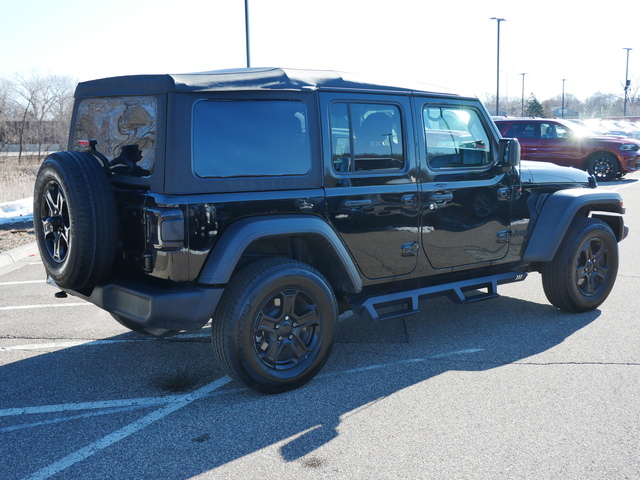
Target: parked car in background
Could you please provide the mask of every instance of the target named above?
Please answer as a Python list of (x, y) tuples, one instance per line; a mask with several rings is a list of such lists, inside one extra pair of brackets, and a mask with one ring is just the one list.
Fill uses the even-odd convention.
[(627, 120), (615, 119), (590, 118), (585, 120), (569, 119), (572, 122), (579, 123), (593, 132), (598, 135), (609, 135), (622, 136), (630, 138), (640, 139), (640, 128), (632, 122)]
[(605, 131), (609, 135), (613, 135), (622, 136), (626, 137), (631, 138), (633, 137), (632, 132), (628, 129), (611, 120), (601, 119), (600, 120), (601, 129)]
[(629, 138), (640, 139), (640, 128), (634, 123), (629, 121), (623, 120), (613, 120), (612, 122), (620, 128), (624, 129), (628, 134)]
[(593, 175), (600, 181), (609, 181), (640, 168), (640, 142), (626, 137), (597, 135), (575, 123), (557, 119), (523, 118), (504, 118), (494, 120), (504, 138), (518, 138), (522, 148), (521, 159), (551, 162), (558, 165), (574, 167), (584, 170)]

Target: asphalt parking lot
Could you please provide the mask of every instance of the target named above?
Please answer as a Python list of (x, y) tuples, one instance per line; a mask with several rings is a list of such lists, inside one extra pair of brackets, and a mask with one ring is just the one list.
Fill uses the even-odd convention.
[(158, 339), (129, 332), (105, 312), (75, 298), (54, 299), (55, 290), (44, 282), (44, 270), (34, 249), (0, 267), (0, 479), (33, 479), (348, 478), (361, 479), (414, 478), (437, 479), (640, 479), (640, 329), (637, 314), (640, 310), (640, 261), (634, 244), (640, 237), (640, 173), (603, 187), (623, 193), (631, 234), (620, 246), (621, 264), (616, 287), (601, 309), (580, 316), (561, 313), (547, 303), (538, 274), (531, 274), (526, 281), (502, 287), (499, 298), (470, 305), (455, 305), (443, 298), (421, 303), (421, 315), (372, 324), (350, 315), (340, 321), (333, 355), (319, 376), (303, 388), (272, 397), (251, 392), (224, 376), (213, 358), (208, 327), (201, 331), (177, 334)]

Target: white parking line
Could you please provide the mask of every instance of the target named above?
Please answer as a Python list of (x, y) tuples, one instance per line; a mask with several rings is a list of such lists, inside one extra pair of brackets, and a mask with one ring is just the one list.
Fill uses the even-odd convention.
[(24, 351), (48, 349), (54, 350), (74, 347), (83, 346), (90, 346), (107, 345), (120, 343), (145, 342), (156, 340), (152, 337), (135, 339), (125, 340), (106, 340), (84, 341), (73, 341), (55, 342), (39, 344), (31, 344), (17, 345), (6, 347), (0, 347), (0, 352), (11, 351)]
[(25, 284), (29, 284), (46, 283), (46, 280), (34, 280), (30, 281), (24, 281), (4, 282), (0, 282), (0, 286), (21, 285)]
[(131, 339), (113, 340), (89, 340), (67, 341), (53, 342), (37, 344), (29, 344), (15, 345), (7, 347), (0, 347), (0, 352), (17, 351), (24, 351), (48, 349), (61, 349), (82, 346), (86, 346), (90, 347), (123, 343), (181, 340), (188, 339), (206, 338), (210, 337), (210, 333), (204, 332), (202, 333), (180, 334), (170, 337), (155, 337), (149, 336)]
[(167, 405), (118, 430), (87, 446), (36, 472), (30, 476), (25, 478), (31, 480), (42, 479), (47, 479), (102, 450), (148, 426), (170, 414), (186, 406), (196, 400), (220, 388), (232, 380), (225, 376), (189, 394), (181, 395), (176, 399)]
[(171, 403), (184, 395), (167, 395), (169, 396), (149, 397), (145, 397), (126, 399), (63, 404), (49, 405), (45, 405), (33, 407), (13, 408), (0, 410), (0, 417), (7, 417), (34, 414), (55, 413), (75, 411), (93, 410), (119, 408), (136, 406), (137, 407), (149, 407)]
[(483, 349), (465, 349), (467, 350), (462, 350), (431, 355), (427, 357), (401, 360), (395, 362), (365, 366), (345, 371), (338, 371), (319, 375), (315, 378), (322, 378), (347, 374), (352, 373), (357, 373), (384, 368), (400, 365), (411, 363), (416, 363), (425, 362), (442, 358), (446, 358), (452, 356), (476, 353), (484, 351)]
[[(47, 479), (100, 451), (141, 430), (157, 421), (199, 399), (213, 394), (217, 390), (231, 381), (229, 377), (225, 376), (189, 394), (116, 400), (17, 408), (0, 410), (0, 417), (20, 416), (27, 414), (37, 414), (89, 410), (111, 410), (107, 412), (94, 412), (67, 418), (86, 418), (94, 416), (115, 413), (135, 408), (142, 408), (165, 404), (166, 405), (130, 424), (86, 446), (27, 477), (23, 480)], [(474, 348), (431, 355), (426, 357), (401, 360), (385, 364), (379, 364), (356, 368), (344, 371), (338, 371), (320, 375), (316, 378), (325, 378), (352, 373), (357, 373), (395, 366), (403, 364), (425, 362), (447, 357), (481, 352), (484, 349)], [(67, 419), (53, 419), (30, 424), (6, 427), (1, 432), (62, 422)]]
[[(179, 399), (185, 395), (169, 395), (171, 396), (149, 397), (144, 397), (128, 399), (111, 400), (63, 404), (47, 405), (32, 407), (24, 407), (5, 409), (0, 409), (0, 417), (20, 416), (21, 415), (51, 413), (75, 411), (118, 408), (135, 406), (146, 407), (172, 402)], [(470, 349), (447, 352), (436, 354), (421, 358), (406, 359), (388, 363), (372, 365), (346, 370), (342, 370), (318, 375), (316, 378), (319, 379), (386, 368), (404, 364), (425, 362), (453, 356), (471, 354), (484, 351), (483, 349), (475, 348)]]
[(8, 426), (9, 427), (0, 428), (0, 433), (6, 433), (14, 431), (43, 426), (89, 418), (114, 414), (116, 413), (127, 412), (137, 409), (145, 408), (145, 406), (140, 406), (134, 405), (120, 408), (108, 409), (95, 412), (91, 412), (72, 416), (67, 416), (31, 423)]
[(24, 305), (12, 306), (0, 307), (0, 311), (21, 310), (30, 309), (49, 308), (70, 307), (87, 306), (87, 305), (91, 306), (92, 304), (88, 302), (83, 302), (81, 303), (65, 303), (55, 304), (33, 305)]

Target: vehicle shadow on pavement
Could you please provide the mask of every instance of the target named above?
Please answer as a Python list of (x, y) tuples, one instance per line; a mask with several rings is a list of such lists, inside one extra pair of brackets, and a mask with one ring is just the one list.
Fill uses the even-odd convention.
[(598, 186), (622, 185), (627, 185), (635, 183), (636, 183), (640, 180), (638, 178), (632, 177), (624, 176), (608, 182), (600, 182)]
[[(339, 429), (344, 419), (360, 413), (370, 406), (410, 387), (430, 388), (429, 381), (448, 371), (481, 372), (528, 359), (551, 349), (598, 318), (600, 311), (577, 315), (565, 314), (550, 306), (508, 297), (470, 305), (454, 305), (443, 297), (422, 303), (420, 315), (372, 324), (354, 315), (339, 322), (334, 354), (318, 377), (302, 388), (279, 395), (261, 395), (232, 382), (118, 442), (68, 468), (65, 478), (89, 478), (88, 472), (110, 472), (110, 478), (190, 478), (252, 454), (258, 456), (254, 461), (260, 462), (265, 449), (278, 452), (281, 462), (301, 462), (303, 467), (317, 469), (330, 464), (331, 458), (324, 458), (316, 451), (339, 437)], [(2, 409), (138, 398), (158, 398), (158, 404), (138, 403), (122, 410), (103, 408), (98, 415), (83, 417), (74, 411), (0, 417), (0, 428), (4, 437), (0, 455), (8, 461), (8, 478), (20, 478), (69, 455), (170, 402), (171, 395), (189, 393), (223, 376), (216, 364), (206, 337), (181, 341), (179, 337), (153, 340), (131, 332), (107, 339), (115, 343), (96, 346), (79, 346), (35, 356), (0, 367)], [(400, 413), (390, 412), (390, 423)], [(411, 410), (402, 415), (410, 419)]]

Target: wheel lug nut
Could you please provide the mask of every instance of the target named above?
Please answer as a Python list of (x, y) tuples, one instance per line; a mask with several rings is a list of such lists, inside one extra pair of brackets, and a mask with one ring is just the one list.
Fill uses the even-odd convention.
[(288, 339), (289, 337), (289, 340), (291, 340), (293, 339), (293, 335), (289, 335)]
[(276, 324), (275, 327), (277, 329), (278, 329), (282, 326), (280, 324)]
[(278, 338), (278, 341), (282, 341), (283, 339), (282, 335), (281, 337), (280, 335)]
[(295, 321), (292, 325), (293, 327), (297, 327), (298, 325)]
[(284, 317), (286, 321), (288, 321), (290, 317), (288, 316), (286, 316)]

